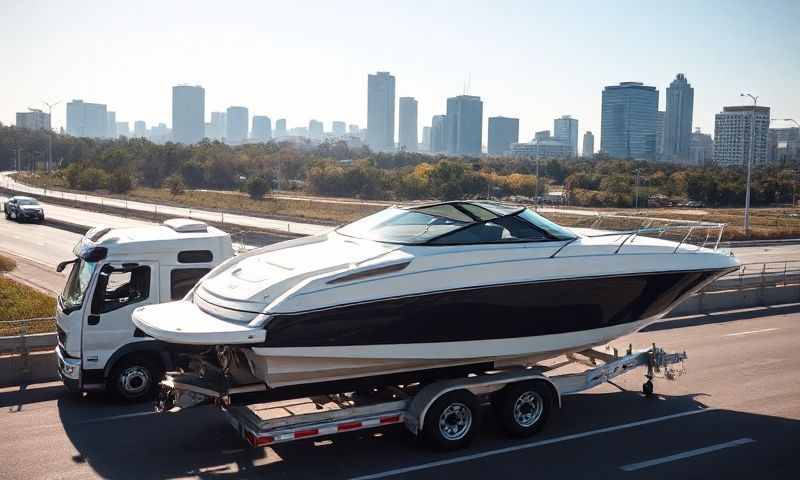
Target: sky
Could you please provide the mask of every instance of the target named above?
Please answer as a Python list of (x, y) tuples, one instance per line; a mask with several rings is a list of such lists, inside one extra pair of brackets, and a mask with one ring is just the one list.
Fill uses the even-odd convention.
[(244, 1), (84, 0), (77, 2), (0, 0), (0, 123), (14, 124), (16, 111), (44, 107), (43, 102), (62, 101), (53, 111), (53, 127), (66, 126), (66, 102), (74, 99), (107, 104), (119, 121), (171, 124), (171, 86), (179, 84), (203, 85), (206, 93), (206, 117), (231, 105), (244, 105), (254, 114), (286, 119), (289, 127), (306, 126), (311, 118), (323, 121), (327, 132), (333, 119), (366, 126), (367, 74), (386, 70), (396, 76), (396, 96), (413, 96), (419, 101), (419, 133), (435, 114), (445, 114), (446, 98), (464, 93), (480, 96), (484, 103), (484, 145), (488, 117), (501, 115), (520, 118), (520, 142), (533, 138), (534, 131), (553, 128), (553, 118), (568, 114), (579, 120), (579, 132), (594, 131), (598, 147), (602, 87), (624, 81), (640, 81), (659, 88), (661, 110), (665, 110), (665, 89), (680, 71), (694, 87), (694, 125), (713, 133), (714, 115), (725, 105), (745, 104), (739, 93), (759, 95), (759, 104), (772, 107), (772, 116), (800, 118), (800, 1), (672, 1), (668, 2), (616, 1), (436, 1)]

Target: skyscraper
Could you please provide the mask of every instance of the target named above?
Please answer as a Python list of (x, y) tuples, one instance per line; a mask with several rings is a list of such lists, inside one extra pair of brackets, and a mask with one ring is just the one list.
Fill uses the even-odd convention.
[(346, 123), (342, 121), (332, 121), (332, 129), (331, 131), (333, 135), (337, 137), (341, 137), (345, 136), (347, 132), (346, 129)]
[(210, 131), (205, 134), (210, 139), (222, 141), (226, 138), (226, 125), (227, 121), (225, 112), (211, 112)]
[(399, 97), (399, 147), (408, 151), (416, 151), (418, 142), (418, 102), (412, 97)]
[(106, 137), (112, 139), (117, 138), (116, 113), (112, 111), (107, 111), (106, 132)]
[(511, 144), (519, 142), (519, 119), (499, 116), (497, 117), (490, 117), (488, 120), (488, 145), (487, 152), (491, 155), (502, 155), (510, 150)]
[(25, 128), (33, 130), (51, 130), (51, 125), (50, 114), (42, 112), (42, 110), (36, 109), (29, 109), (29, 112), (20, 112), (16, 113), (16, 126), (19, 128)]
[(395, 77), (388, 72), (378, 72), (368, 75), (368, 111), (367, 128), (368, 132), (367, 143), (372, 149), (379, 150), (394, 149), (395, 87)]
[(276, 138), (285, 137), (287, 134), (286, 123), (286, 119), (281, 118), (276, 121), (274, 137)]
[(644, 85), (640, 82), (623, 82), (618, 85), (604, 87), (602, 94), (601, 127), (601, 150), (612, 157), (621, 158), (654, 159), (656, 152), (656, 122), (659, 94), (655, 87)]
[(583, 138), (582, 153), (582, 157), (587, 158), (592, 158), (594, 154), (594, 136), (591, 131), (586, 131)]
[(134, 122), (134, 132), (133, 136), (139, 138), (148, 138), (147, 126), (145, 121), (138, 120)]
[(322, 122), (314, 119), (309, 121), (308, 130), (308, 134), (309, 138), (316, 140), (322, 140), (324, 133), (324, 127)]
[(447, 99), (447, 133), (446, 137), (447, 153), (454, 155), (480, 155), (482, 146), (482, 100), (477, 96), (461, 95)]
[(352, 124), (348, 125), (348, 133), (351, 135), (359, 135), (360, 131), (359, 126), (356, 124)]
[(570, 147), (571, 156), (576, 157), (577, 153), (578, 137), (579, 133), (578, 126), (578, 120), (568, 115), (565, 115), (554, 120), (554, 138), (566, 144)]
[(120, 137), (130, 137), (129, 124), (128, 122), (118, 122), (116, 123), (117, 127), (117, 135)]
[(249, 112), (246, 107), (238, 106), (232, 106), (227, 108), (225, 117), (226, 119), (226, 130), (225, 143), (235, 145), (243, 143), (248, 135)]
[(658, 110), (656, 116), (656, 159), (661, 159), (663, 152), (664, 138), (665, 118), (666, 112)]
[(666, 160), (675, 161), (687, 161), (689, 157), (689, 148), (692, 123), (694, 91), (683, 74), (679, 72), (666, 91), (666, 110), (664, 132), (663, 156)]
[(257, 116), (253, 115), (252, 121), (251, 138), (260, 142), (266, 142), (270, 140), (272, 136), (271, 127), (271, 121), (269, 117), (265, 116)]
[(179, 85), (172, 87), (172, 134), (174, 143), (193, 144), (201, 141), (205, 136), (205, 90), (200, 86)]
[(447, 151), (447, 119), (446, 115), (436, 115), (432, 117), (431, 134), (431, 140), (430, 153), (442, 153)]
[(699, 127), (690, 135), (689, 154), (688, 160), (691, 165), (701, 166), (713, 164), (714, 141), (711, 135), (702, 133)]
[(103, 138), (107, 135), (107, 130), (106, 125), (108, 118), (106, 105), (83, 102), (82, 100), (73, 100), (67, 104), (67, 133), (72, 136), (78, 137)]
[(431, 152), (431, 126), (424, 126), (422, 130), (422, 150), (426, 152)]
[[(751, 155), (750, 149), (753, 137), (755, 139), (752, 166), (764, 166), (767, 162), (767, 148), (770, 117), (770, 107), (736, 106), (723, 107), (723, 112), (716, 114), (715, 119), (714, 148), (714, 162), (721, 166), (745, 166)], [(755, 117), (755, 127), (753, 132), (753, 117)]]

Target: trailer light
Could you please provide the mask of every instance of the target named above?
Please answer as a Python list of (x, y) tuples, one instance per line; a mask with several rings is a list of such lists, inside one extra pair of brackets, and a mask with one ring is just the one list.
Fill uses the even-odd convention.
[(297, 439), (306, 437), (315, 436), (319, 434), (319, 429), (311, 429), (307, 430), (304, 430), (295, 432), (294, 434), (294, 438)]

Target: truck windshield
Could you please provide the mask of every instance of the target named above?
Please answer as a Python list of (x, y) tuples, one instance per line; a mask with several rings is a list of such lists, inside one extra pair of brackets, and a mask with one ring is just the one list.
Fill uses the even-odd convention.
[(90, 281), (97, 264), (94, 262), (88, 262), (82, 259), (78, 259), (73, 265), (61, 297), (62, 304), (65, 309), (72, 310), (79, 308), (82, 304)]

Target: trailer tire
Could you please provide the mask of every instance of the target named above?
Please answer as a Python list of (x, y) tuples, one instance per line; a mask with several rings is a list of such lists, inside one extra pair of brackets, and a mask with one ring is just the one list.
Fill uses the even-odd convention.
[(479, 429), (480, 417), (480, 406), (475, 396), (467, 390), (457, 390), (443, 394), (433, 403), (426, 413), (422, 433), (423, 440), (436, 450), (445, 451), (456, 450), (467, 446)]
[(160, 380), (165, 370), (158, 361), (144, 355), (130, 355), (119, 360), (112, 369), (108, 379), (108, 391), (116, 398), (125, 402), (136, 403), (152, 399), (157, 390)]
[(551, 386), (542, 381), (533, 380), (509, 384), (495, 395), (492, 403), (499, 422), (503, 429), (510, 435), (516, 437), (526, 437), (534, 434), (543, 428), (555, 404), (555, 395)]

